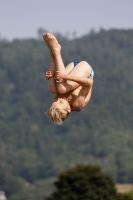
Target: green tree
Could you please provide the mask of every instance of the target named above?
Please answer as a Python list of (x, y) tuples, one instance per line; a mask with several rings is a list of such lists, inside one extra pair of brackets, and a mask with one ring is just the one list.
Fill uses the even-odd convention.
[(0, 190), (6, 191), (5, 192), (7, 196), (9, 196), (13, 193), (17, 193), (22, 188), (23, 182), (21, 179), (21, 178), (13, 176), (10, 172), (6, 171), (4, 171), (4, 170), (0, 168)]
[(109, 200), (116, 199), (117, 195), (114, 182), (110, 177), (106, 175), (101, 172), (100, 167), (96, 166), (86, 165), (88, 166), (79, 165), (76, 167), (71, 169), (64, 172), (59, 175), (58, 179), (55, 183), (55, 184), (57, 191), (53, 192), (52, 196), (44, 199), (46, 200), (95, 200)]
[(123, 194), (117, 194), (117, 200), (133, 200), (133, 198), (131, 194), (129, 193), (125, 193)]

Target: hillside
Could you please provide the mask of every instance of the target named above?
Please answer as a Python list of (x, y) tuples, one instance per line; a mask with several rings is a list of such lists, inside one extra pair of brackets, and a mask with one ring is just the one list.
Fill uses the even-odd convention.
[[(58, 39), (62, 46), (62, 54), (65, 65), (74, 60), (87, 60), (91, 65), (95, 72), (93, 92), (90, 104), (80, 113), (73, 112), (61, 127), (56, 125), (43, 113), (48, 109), (52, 101), (52, 96), (48, 90), (47, 83), (45, 79), (45, 72), (49, 64), (49, 55), (45, 43), (41, 40), (15, 40), (12, 42), (4, 41), (0, 41), (0, 106), (1, 110), (0, 115), (0, 178), (0, 190), (5, 190), (7, 195), (10, 196), (16, 193), (22, 191), (25, 183), (31, 184), (30, 192), (46, 185), (48, 188), (46, 193), (51, 190), (49, 186), (60, 171), (70, 168), (79, 164), (88, 164), (88, 163), (100, 165), (104, 173), (110, 175), (116, 182), (123, 183), (133, 183), (133, 117), (132, 119), (133, 108), (133, 30), (112, 30), (106, 31), (102, 30), (98, 33), (92, 32), (80, 38), (74, 39), (70, 41), (59, 34)], [(40, 194), (38, 189), (38, 196)], [(10, 182), (15, 184), (9, 184)]]

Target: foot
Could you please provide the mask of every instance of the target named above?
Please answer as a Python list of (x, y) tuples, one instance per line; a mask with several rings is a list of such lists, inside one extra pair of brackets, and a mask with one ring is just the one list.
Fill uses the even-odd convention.
[(50, 51), (51, 49), (53, 53), (58, 52), (62, 51), (61, 50), (61, 47), (58, 42), (56, 38), (51, 34), (49, 33), (45, 33), (41, 36), (43, 36), (43, 38), (45, 41), (48, 47), (49, 49), (50, 47)]
[(52, 52), (50, 46), (47, 40), (47, 32), (46, 32), (42, 34), (42, 36), (50, 52), (51, 54)]

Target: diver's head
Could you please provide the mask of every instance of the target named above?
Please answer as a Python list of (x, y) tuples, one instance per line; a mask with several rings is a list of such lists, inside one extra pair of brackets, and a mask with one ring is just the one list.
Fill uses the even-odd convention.
[(63, 123), (61, 122), (66, 119), (71, 112), (71, 109), (69, 104), (67, 100), (66, 99), (58, 98), (58, 100), (51, 105), (51, 106), (46, 113), (47, 115), (47, 116), (51, 117), (54, 122), (59, 125)]

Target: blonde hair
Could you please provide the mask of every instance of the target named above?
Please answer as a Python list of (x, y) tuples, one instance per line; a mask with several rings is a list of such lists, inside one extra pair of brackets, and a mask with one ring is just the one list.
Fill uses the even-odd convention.
[(48, 110), (47, 109), (46, 115), (52, 118), (52, 119), (56, 124), (61, 125), (63, 120), (65, 120), (68, 116), (69, 113), (68, 112), (66, 108), (55, 108), (51, 106)]

